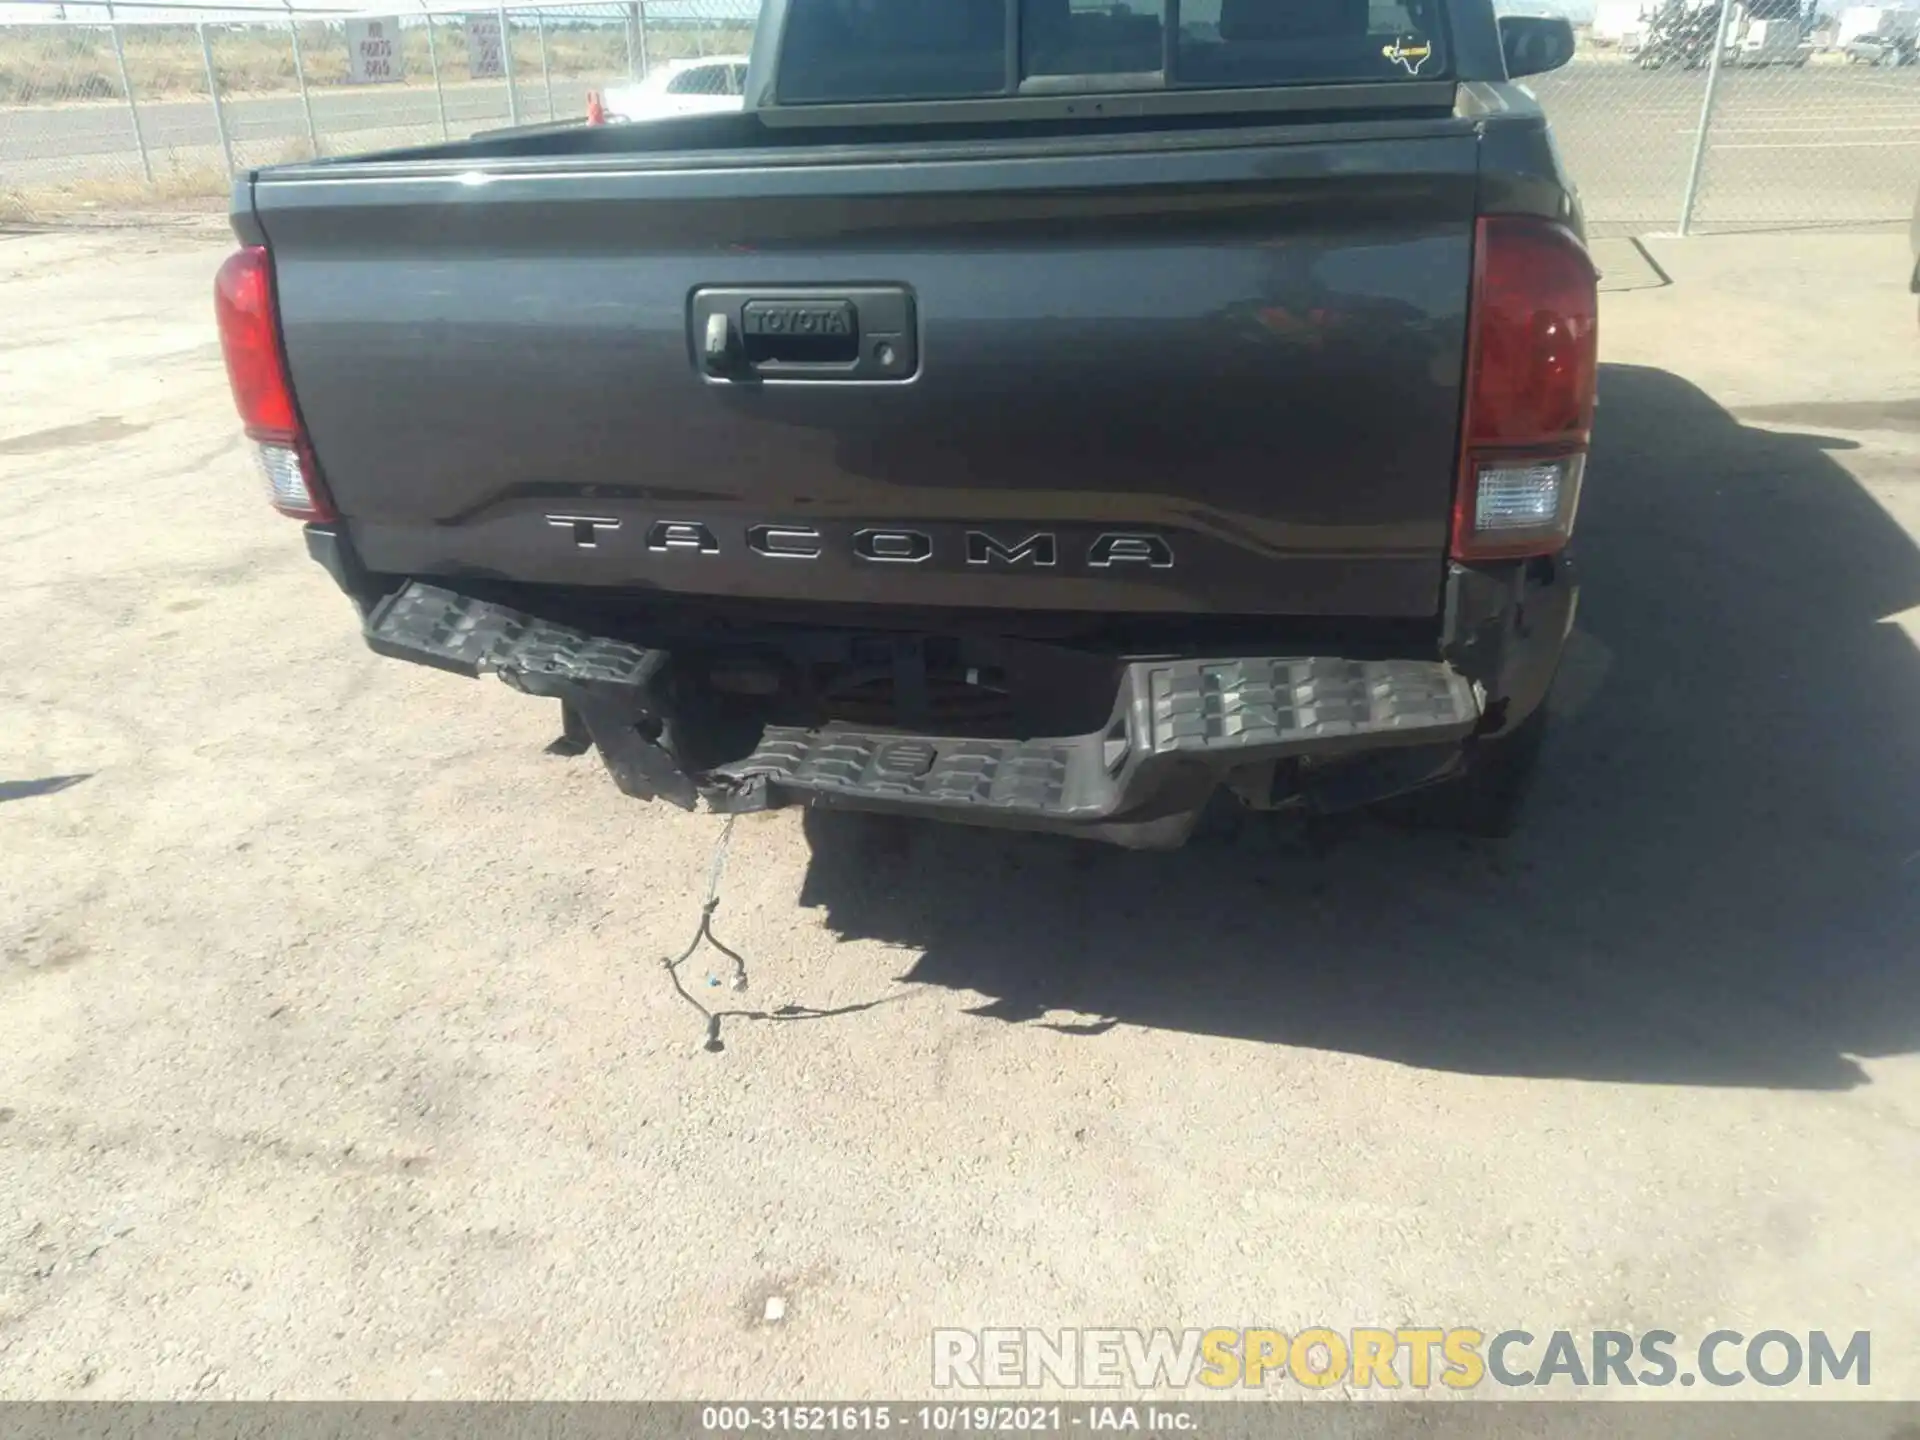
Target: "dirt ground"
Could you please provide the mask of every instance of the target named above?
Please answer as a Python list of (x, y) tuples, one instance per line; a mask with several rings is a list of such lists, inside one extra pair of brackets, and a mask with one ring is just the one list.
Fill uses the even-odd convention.
[(1472, 1325), (1492, 1329), (1872, 1330), (1874, 1396), (1920, 1398), (1920, 968), (1920, 483), (1920, 340), (1899, 236), (1701, 239), (1608, 249), (1601, 429), (1580, 530), (1586, 589), (1541, 787), (1521, 838), (1491, 847), (1358, 824), (1323, 848), (1272, 825), (1164, 857), (934, 828), (825, 827), (787, 811), (737, 827), (717, 924), (753, 967), (735, 1016), (716, 1055), (658, 965), (690, 937), (720, 823), (622, 799), (593, 759), (547, 756), (555, 706), (368, 654), (347, 604), (264, 500), (236, 434), (208, 305), (224, 235), (194, 229), (0, 237), (0, 1179), (0, 1396), (922, 1396), (934, 1326)]

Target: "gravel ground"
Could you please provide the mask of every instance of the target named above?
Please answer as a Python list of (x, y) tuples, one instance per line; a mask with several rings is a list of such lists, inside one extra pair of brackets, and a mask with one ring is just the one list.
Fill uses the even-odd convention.
[(1894, 236), (1656, 241), (1657, 271), (1624, 246), (1608, 255), (1602, 432), (1582, 524), (1586, 594), (1541, 789), (1522, 838), (1490, 847), (1354, 824), (1325, 838), (1262, 826), (1170, 856), (780, 813), (737, 825), (718, 926), (753, 963), (739, 1006), (717, 1055), (657, 964), (690, 937), (720, 823), (623, 800), (590, 758), (549, 757), (556, 707), (366, 653), (346, 603), (262, 499), (236, 436), (207, 302), (223, 236), (192, 230), (0, 237), (0, 556), (7, 599), (0, 686), (0, 1396), (850, 1396), (928, 1393), (932, 1326), (1412, 1325), (1874, 1331), (1873, 1394), (1920, 1399), (1919, 1195), (1920, 629), (1920, 341)]

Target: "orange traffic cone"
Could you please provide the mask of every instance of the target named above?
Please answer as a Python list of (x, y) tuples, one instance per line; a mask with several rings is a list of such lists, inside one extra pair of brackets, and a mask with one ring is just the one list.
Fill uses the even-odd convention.
[(595, 126), (607, 124), (607, 117), (600, 93), (596, 91), (589, 91), (586, 98), (587, 107), (586, 124)]

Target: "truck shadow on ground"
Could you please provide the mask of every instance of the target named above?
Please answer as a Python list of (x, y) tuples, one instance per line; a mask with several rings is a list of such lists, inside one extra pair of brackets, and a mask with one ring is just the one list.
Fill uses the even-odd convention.
[(1690, 383), (1657, 369), (1609, 366), (1580, 534), (1585, 588), (1577, 637), (1554, 693), (1555, 731), (1522, 834), (1502, 845), (1399, 831), (1364, 817), (1325, 840), (1295, 823), (1250, 822), (1231, 840), (1200, 840), (1177, 854), (1134, 854), (1080, 842), (818, 813), (807, 816), (813, 854), (801, 898), (847, 938), (877, 938), (923, 951), (904, 979), (984, 995), (975, 1014), (1096, 1034), (1119, 1023), (1345, 1051), (1458, 1072), (1672, 1083), (1841, 1089), (1865, 1082), (1857, 1059), (1920, 1049), (1920, 654), (1889, 616), (1920, 603), (1920, 551), (1829, 453), (1849, 442), (1745, 427)]

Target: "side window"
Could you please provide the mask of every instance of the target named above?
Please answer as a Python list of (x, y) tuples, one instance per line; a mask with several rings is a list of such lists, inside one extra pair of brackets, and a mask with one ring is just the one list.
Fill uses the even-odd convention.
[(1182, 0), (1177, 51), (1177, 78), (1187, 84), (1257, 85), (1445, 78), (1446, 66), (1441, 0)]

